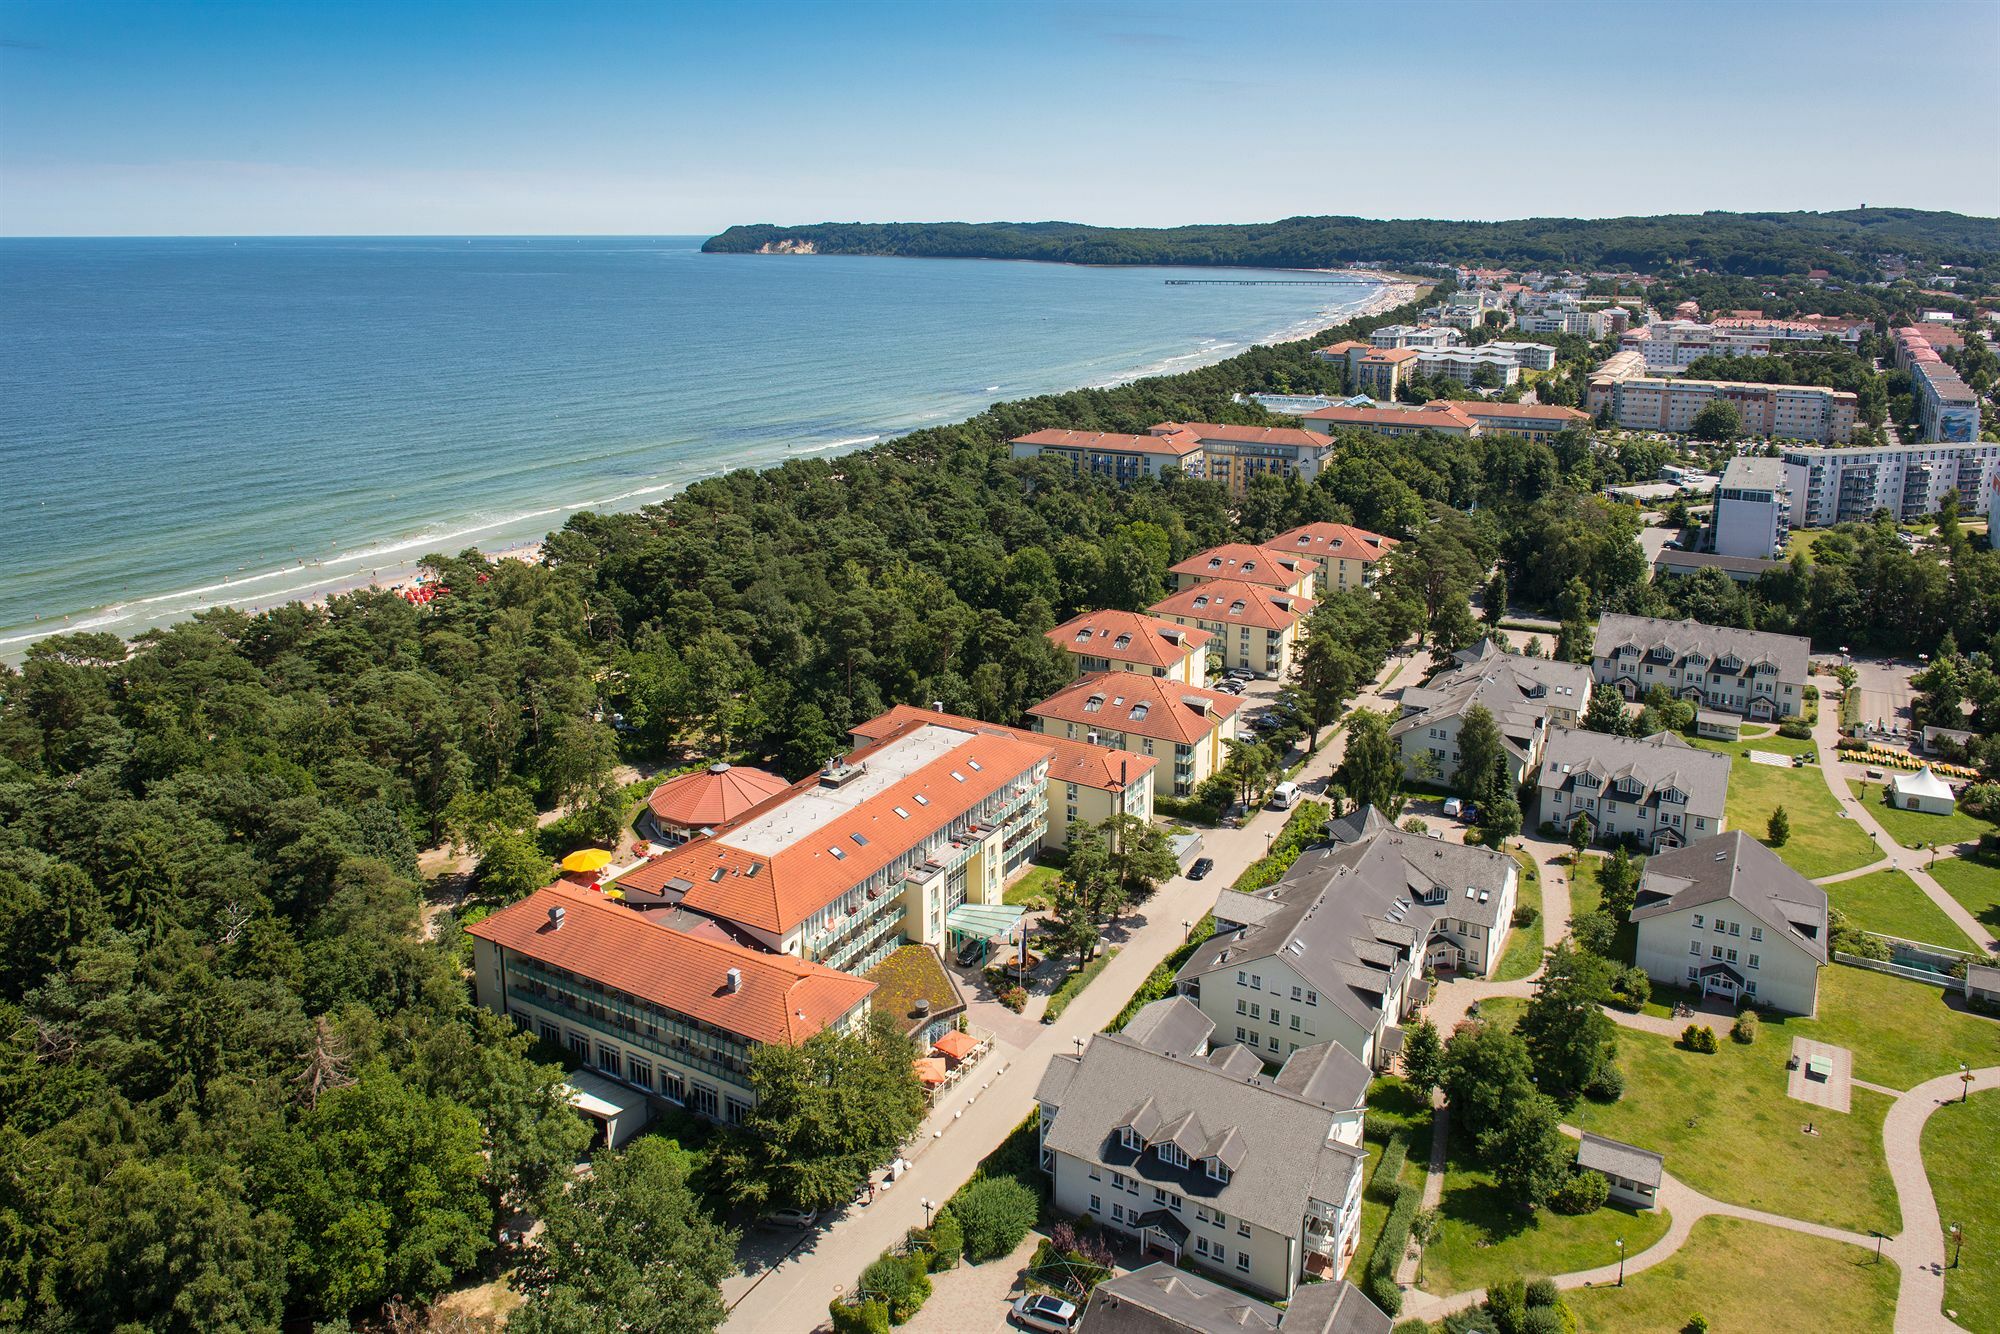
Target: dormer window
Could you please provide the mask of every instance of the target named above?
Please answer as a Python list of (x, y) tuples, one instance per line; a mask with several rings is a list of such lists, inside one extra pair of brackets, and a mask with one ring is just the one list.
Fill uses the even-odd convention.
[(1121, 633), (1114, 641), (1113, 648), (1116, 650), (1122, 650), (1128, 648), (1131, 643), (1131, 635)]
[(1130, 720), (1135, 722), (1144, 720), (1149, 712), (1149, 705), (1142, 702), (1134, 705), (1129, 713)]
[(1209, 1178), (1226, 1184), (1230, 1179), (1230, 1168), (1217, 1159), (1211, 1158), (1205, 1160), (1206, 1173)]
[(1242, 614), (1246, 607), (1245, 601), (1241, 599), (1237, 599), (1231, 602), (1229, 609), (1229, 614), (1233, 616)]
[(1164, 1142), (1157, 1146), (1155, 1151), (1158, 1158), (1175, 1166), (1184, 1168), (1189, 1164), (1185, 1153), (1176, 1145), (1170, 1142)]
[(1666, 802), (1677, 804), (1686, 804), (1686, 794), (1675, 788), (1669, 787), (1662, 791), (1661, 799)]
[(1084, 712), (1097, 712), (1103, 707), (1104, 697), (1100, 694), (1094, 694), (1086, 699), (1083, 706)]
[(1135, 1130), (1128, 1125), (1120, 1129), (1120, 1142), (1124, 1148), (1138, 1152), (1143, 1152), (1145, 1146)]
[(1208, 604), (1208, 599), (1206, 595), (1198, 595), (1193, 601), (1193, 608), (1198, 609), (1205, 608)]

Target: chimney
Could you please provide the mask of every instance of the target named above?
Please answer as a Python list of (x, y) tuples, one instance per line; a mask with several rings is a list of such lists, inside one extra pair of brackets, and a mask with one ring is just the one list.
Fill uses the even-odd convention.
[(728, 993), (735, 993), (739, 991), (741, 986), (741, 972), (739, 968), (732, 967), (727, 970), (724, 990)]
[(944, 701), (935, 699), (932, 703), (932, 711), (940, 713), (945, 713)]
[(551, 930), (561, 930), (566, 916), (566, 908), (558, 904), (547, 911)]

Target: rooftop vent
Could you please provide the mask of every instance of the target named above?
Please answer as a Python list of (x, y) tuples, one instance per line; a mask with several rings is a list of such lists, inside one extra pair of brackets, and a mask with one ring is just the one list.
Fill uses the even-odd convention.
[(731, 766), (726, 762), (717, 762), (710, 765), (707, 771), (713, 774), (719, 774), (729, 771)]
[(563, 925), (566, 915), (566, 910), (563, 906), (559, 905), (549, 909), (548, 916), (551, 930), (560, 930)]
[(828, 788), (838, 788), (865, 772), (865, 765), (845, 763), (836, 757), (828, 760), (818, 777), (820, 786)]
[(740, 992), (742, 977), (740, 969), (732, 967), (726, 971), (724, 990), (729, 993)]

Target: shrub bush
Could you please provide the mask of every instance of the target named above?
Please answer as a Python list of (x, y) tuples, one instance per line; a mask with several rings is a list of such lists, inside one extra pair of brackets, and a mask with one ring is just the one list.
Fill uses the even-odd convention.
[(1372, 1273), (1368, 1276), (1364, 1290), (1369, 1299), (1385, 1313), (1393, 1317), (1401, 1311), (1403, 1295), (1392, 1273)]
[(1010, 1177), (995, 1176), (978, 1179), (967, 1184), (949, 1203), (963, 1231), (965, 1257), (975, 1263), (1006, 1256), (1016, 1247), (1036, 1220), (1040, 1203), (1033, 1189)]
[(1704, 1315), (1698, 1313), (1691, 1316), (1683, 1328), (1683, 1334), (1708, 1334), (1710, 1327), (1709, 1319)]
[(1024, 1010), (1028, 997), (1026, 990), (1018, 985), (1009, 985), (997, 993), (996, 998), (1003, 1006), (1018, 1014)]
[(2000, 820), (2000, 783), (1990, 782), (1978, 782), (1964, 789), (1958, 800), (1958, 809), (1976, 818), (1994, 820)]
[(1622, 1074), (1615, 1065), (1605, 1062), (1583, 1090), (1585, 1096), (1596, 1102), (1607, 1103), (1618, 1102), (1625, 1090), (1625, 1082)]
[(1559, 1290), (1552, 1279), (1544, 1277), (1531, 1280), (1525, 1286), (1524, 1294), (1527, 1305), (1530, 1309), (1556, 1306), (1560, 1300)]
[(1756, 1011), (1747, 1009), (1738, 1014), (1731, 1030), (1731, 1036), (1736, 1042), (1747, 1045), (1755, 1043), (1759, 1030), (1759, 1020)]
[(1432, 1328), (1429, 1322), (1416, 1317), (1396, 1323), (1391, 1334), (1431, 1334)]
[[(1404, 1186), (1397, 1193), (1370, 1258), (1370, 1285), (1377, 1279), (1386, 1279), (1393, 1289), (1395, 1274), (1408, 1247), (1411, 1228), (1421, 1200), (1421, 1191), (1415, 1186)], [(1400, 1308), (1400, 1298), (1398, 1308), (1383, 1307), (1393, 1316)]]
[(1532, 1307), (1524, 1312), (1520, 1326), (1521, 1334), (1573, 1334), (1574, 1326), (1566, 1317), (1564, 1307)]
[(1643, 969), (1635, 966), (1623, 969), (1614, 977), (1611, 1003), (1619, 1008), (1636, 1013), (1642, 1009), (1652, 998), (1652, 985), (1650, 979)]
[(1608, 1198), (1609, 1183), (1601, 1173), (1591, 1170), (1578, 1170), (1566, 1182), (1550, 1194), (1549, 1206), (1558, 1213), (1575, 1216), (1585, 1215), (1594, 1212), (1605, 1204)]
[(1394, 1133), (1388, 1138), (1369, 1182), (1369, 1191), (1377, 1201), (1386, 1204), (1394, 1204), (1400, 1187), (1400, 1175), (1407, 1159), (1408, 1137), (1405, 1133)]
[(1812, 736), (1812, 728), (1802, 720), (1792, 719), (1782, 722), (1777, 729), (1777, 734), (1784, 738), (1800, 740), (1809, 740)]
[(1512, 925), (1516, 928), (1526, 928), (1532, 926), (1539, 918), (1540, 914), (1537, 909), (1529, 905), (1521, 905), (1516, 908), (1512, 915)]
[(932, 1252), (931, 1268), (933, 1272), (947, 1271), (957, 1266), (964, 1254), (964, 1233), (952, 1208), (947, 1204), (938, 1211), (930, 1232), (930, 1245)]
[(1713, 1054), (1719, 1050), (1718, 1039), (1711, 1027), (1689, 1024), (1682, 1034), (1682, 1044), (1688, 1050), (1701, 1053)]
[(837, 1334), (888, 1334), (891, 1324), (886, 1304), (875, 1299), (849, 1305), (837, 1298), (828, 1304), (832, 1326)]
[(908, 1255), (884, 1254), (862, 1272), (860, 1287), (886, 1301), (889, 1323), (896, 1325), (906, 1323), (920, 1309), (931, 1293), (932, 1288), (928, 1273), (929, 1254), (919, 1251)]

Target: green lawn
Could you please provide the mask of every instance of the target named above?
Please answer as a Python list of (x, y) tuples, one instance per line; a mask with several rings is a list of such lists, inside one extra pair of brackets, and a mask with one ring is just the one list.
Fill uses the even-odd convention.
[(2000, 855), (1973, 851), (1936, 859), (1928, 868), (1931, 875), (1942, 887), (1996, 937), (2000, 937)]
[(1789, 738), (1778, 735), (1774, 726), (1766, 734), (1750, 735), (1750, 729), (1757, 725), (1745, 723), (1743, 739), (1733, 742), (1707, 738), (1681, 737), (1693, 747), (1740, 759), (1744, 750), (1751, 749), (1787, 755), (1813, 754), (1817, 749), (1817, 743), (1809, 738)]
[(1768, 1014), (1759, 1047), (1782, 1034), (1787, 1049), (1791, 1032), (1853, 1049), (1855, 1078), (1904, 1090), (1935, 1076), (1955, 1071), (1961, 1061), (1976, 1067), (2000, 1063), (2000, 1022), (1946, 1006), (1940, 988), (1858, 968), (1835, 964), (1820, 971), (1818, 1019), (1784, 1018)]
[[(1832, 1114), (1788, 1098), (1784, 1092), (1791, 1033), (1786, 1025), (1768, 1021), (1757, 1043), (1746, 1047), (1724, 1038), (1719, 1052), (1707, 1056), (1682, 1050), (1662, 1035), (1620, 1028), (1617, 1063), (1627, 1082), (1624, 1098), (1609, 1106), (1582, 1100), (1565, 1115), (1570, 1124), (1665, 1154), (1667, 1171), (1703, 1192), (1728, 1201), (1858, 1231), (1877, 1228), (1893, 1234), (1899, 1227), (1899, 1209), (1882, 1148), (1882, 1124), (1891, 1100), (1887, 1096), (1856, 1088), (1850, 1114)], [(1801, 1133), (1808, 1120), (1815, 1124), (1816, 1135)]]
[(1439, 1207), (1443, 1222), (1438, 1237), (1424, 1256), (1422, 1288), (1445, 1296), (1517, 1276), (1555, 1275), (1590, 1268), (1616, 1260), (1615, 1240), (1623, 1237), (1630, 1254), (1638, 1254), (1664, 1235), (1671, 1220), (1663, 1210), (1643, 1213), (1611, 1205), (1584, 1216), (1567, 1216), (1548, 1209), (1525, 1215), (1478, 1165), (1460, 1160), (1455, 1145)]
[[(1421, 1189), (1426, 1175), (1431, 1139), (1431, 1111), (1399, 1077), (1389, 1076), (1372, 1081), (1367, 1099), (1370, 1122), (1399, 1121), (1410, 1136), (1410, 1149), (1398, 1181)], [(1350, 1264), (1350, 1273), (1363, 1276), (1390, 1206), (1376, 1201), (1372, 1193), (1364, 1188), (1356, 1252)], [(1368, 1156), (1363, 1168), (1363, 1184), (1372, 1182), (1375, 1164), (1381, 1156), (1384, 1140), (1371, 1133), (1364, 1136), (1364, 1145)]]
[(1518, 906), (1534, 908), (1538, 915), (1530, 926), (1513, 928), (1494, 976), (1498, 981), (1513, 981), (1528, 978), (1540, 965), (1543, 952), (1543, 926), (1539, 915), (1543, 907), (1540, 873), (1532, 854), (1517, 851), (1514, 855), (1521, 868), (1517, 899)]
[(1032, 908), (1048, 908), (1055, 881), (1060, 874), (1059, 868), (1032, 864), (1022, 876), (1004, 891), (1003, 902), (1010, 905), (1026, 906)]
[(1527, 1008), (1528, 1002), (1525, 998), (1504, 996), (1487, 999), (1480, 1004), (1478, 1017), (1480, 1021), (1512, 1029)]
[(1983, 834), (1994, 832), (1994, 824), (1956, 810), (1947, 816), (1895, 808), (1884, 801), (1886, 785), (1862, 780), (1849, 780), (1849, 786), (1854, 795), (1865, 804), (1869, 812), (1895, 841), (1906, 848), (1916, 848), (1929, 844), (1952, 844), (1975, 841)]
[(1786, 863), (1809, 879), (1856, 869), (1881, 859), (1881, 851), (1855, 821), (1846, 818), (1826, 786), (1820, 770), (1813, 766), (1785, 769), (1755, 763), (1743, 757), (1741, 744), (1724, 753), (1733, 753), (1726, 810), (1727, 826), (1763, 840), (1772, 810), (1782, 803), (1787, 809), (1790, 827), (1789, 842), (1775, 850)]
[[(1599, 910), (1603, 892), (1597, 875), (1602, 858), (1587, 856), (1570, 869), (1570, 884), (1572, 921), (1585, 914)], [(1621, 963), (1630, 963), (1636, 958), (1636, 926), (1628, 920), (1619, 924), (1612, 951), (1613, 957)], [(1637, 864), (1643, 868), (1644, 858), (1637, 858)]]
[(1715, 1334), (1742, 1334), (1746, 1331), (1812, 1329), (1860, 1333), (1891, 1330), (1895, 1319), (1898, 1271), (1894, 1262), (1847, 1244), (1738, 1219), (1711, 1217), (1697, 1221), (1684, 1247), (1661, 1263), (1629, 1277), (1623, 1287), (1611, 1285), (1563, 1293), (1582, 1330), (1595, 1334), (1679, 1334), (1695, 1313), (1705, 1316)]
[(1962, 950), (1974, 947), (1959, 927), (1902, 871), (1886, 870), (1823, 885), (1832, 905), (1847, 915), (1857, 927), (1875, 933)]
[[(1925, 1162), (1939, 1210), (1940, 1224), (1947, 1229), (1955, 1222), (1964, 1226), (1967, 1243), (1960, 1253), (1960, 1268), (1946, 1270), (1946, 1305), (1960, 1325), (1973, 1330), (2000, 1330), (2000, 1197), (1991, 1188), (1993, 1165), (2000, 1152), (2000, 1091), (1976, 1093), (1964, 1105), (1954, 1102), (1935, 1111), (1925, 1126), (1922, 1143)], [(1947, 1264), (1951, 1254), (1947, 1233)]]

